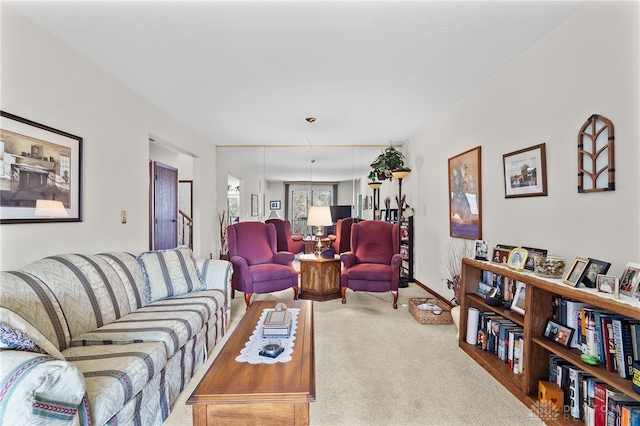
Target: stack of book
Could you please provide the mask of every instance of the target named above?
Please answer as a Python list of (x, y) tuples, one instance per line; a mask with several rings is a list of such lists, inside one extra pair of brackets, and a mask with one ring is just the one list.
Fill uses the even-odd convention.
[(516, 374), (521, 374), (523, 347), (523, 328), (520, 326), (498, 314), (489, 311), (480, 313), (480, 320), (478, 326), (478, 337), (477, 344), (480, 349), (494, 353), (502, 361), (508, 364), (509, 368)]
[(291, 321), (291, 313), (287, 309), (282, 311), (269, 311), (266, 316), (265, 320), (262, 327), (262, 333), (263, 337), (271, 338), (280, 337), (287, 337), (290, 335), (292, 326)]

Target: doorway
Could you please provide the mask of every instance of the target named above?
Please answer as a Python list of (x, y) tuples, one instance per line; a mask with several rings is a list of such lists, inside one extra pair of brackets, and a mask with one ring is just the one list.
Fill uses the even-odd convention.
[(151, 222), (151, 250), (159, 250), (175, 248), (178, 244), (178, 169), (172, 167), (158, 162), (151, 162), (151, 209), (152, 215)]

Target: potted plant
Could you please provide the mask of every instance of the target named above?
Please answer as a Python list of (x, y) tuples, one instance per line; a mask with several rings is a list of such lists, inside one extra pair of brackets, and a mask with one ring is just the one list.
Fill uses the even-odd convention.
[(401, 151), (390, 145), (370, 164), (371, 170), (368, 177), (371, 181), (380, 180), (392, 180), (392, 176), (391, 172), (395, 170), (406, 170), (411, 171), (404, 164), (405, 158)]

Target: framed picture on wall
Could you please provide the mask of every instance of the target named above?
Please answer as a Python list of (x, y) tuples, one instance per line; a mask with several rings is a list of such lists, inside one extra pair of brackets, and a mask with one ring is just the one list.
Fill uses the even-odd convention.
[(259, 212), (258, 199), (258, 195), (254, 194), (251, 194), (251, 216), (258, 216)]
[(505, 192), (505, 198), (543, 196), (547, 196), (546, 159), (546, 154), (545, 143), (516, 151), (503, 155), (503, 161)]
[(482, 240), (481, 201), (481, 147), (478, 146), (448, 159), (448, 166), (449, 196), (450, 204), (449, 208), (450, 236), (460, 238), (476, 240)]
[(0, 159), (4, 166), (3, 174), (7, 179), (0, 192), (0, 220), (2, 224), (64, 222), (81, 222), (82, 138), (68, 133), (0, 110)]
[(280, 210), (281, 208), (281, 201), (277, 200), (278, 201), (270, 201), (270, 210)]

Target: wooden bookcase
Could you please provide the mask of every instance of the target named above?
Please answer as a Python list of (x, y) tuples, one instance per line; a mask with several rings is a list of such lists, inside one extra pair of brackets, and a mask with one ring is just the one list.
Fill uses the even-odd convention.
[(401, 232), (400, 244), (401, 250), (405, 256), (402, 263), (400, 276), (401, 282), (406, 283), (414, 282), (414, 270), (413, 272), (414, 258), (413, 248), (414, 234), (413, 217), (410, 217), (400, 222)]
[[(639, 401), (640, 394), (633, 392), (631, 380), (623, 380), (617, 372), (608, 372), (604, 365), (590, 366), (580, 360), (580, 350), (566, 348), (544, 337), (543, 334), (547, 319), (552, 316), (552, 296), (557, 295), (586, 303), (628, 317), (640, 320), (640, 301), (623, 296), (617, 300), (608, 295), (598, 294), (595, 289), (581, 287), (575, 288), (566, 285), (559, 279), (546, 279), (538, 277), (531, 272), (516, 272), (500, 265), (471, 259), (462, 259), (462, 272), (459, 347), (469, 355), (530, 409), (537, 401), (538, 382), (549, 380), (549, 355), (553, 353), (558, 355), (585, 371)], [(493, 353), (478, 349), (476, 345), (466, 343), (467, 315), (469, 307), (475, 307), (482, 312), (492, 311), (523, 327), (524, 331), (523, 374), (514, 374), (510, 368)], [(526, 284), (525, 309), (524, 316), (499, 306), (490, 306), (474, 293), (477, 283), (482, 280), (482, 270), (502, 275), (507, 279), (514, 279)], [(542, 419), (549, 425), (572, 425), (583, 424), (580, 420), (573, 419), (569, 413), (561, 413), (557, 419)]]

